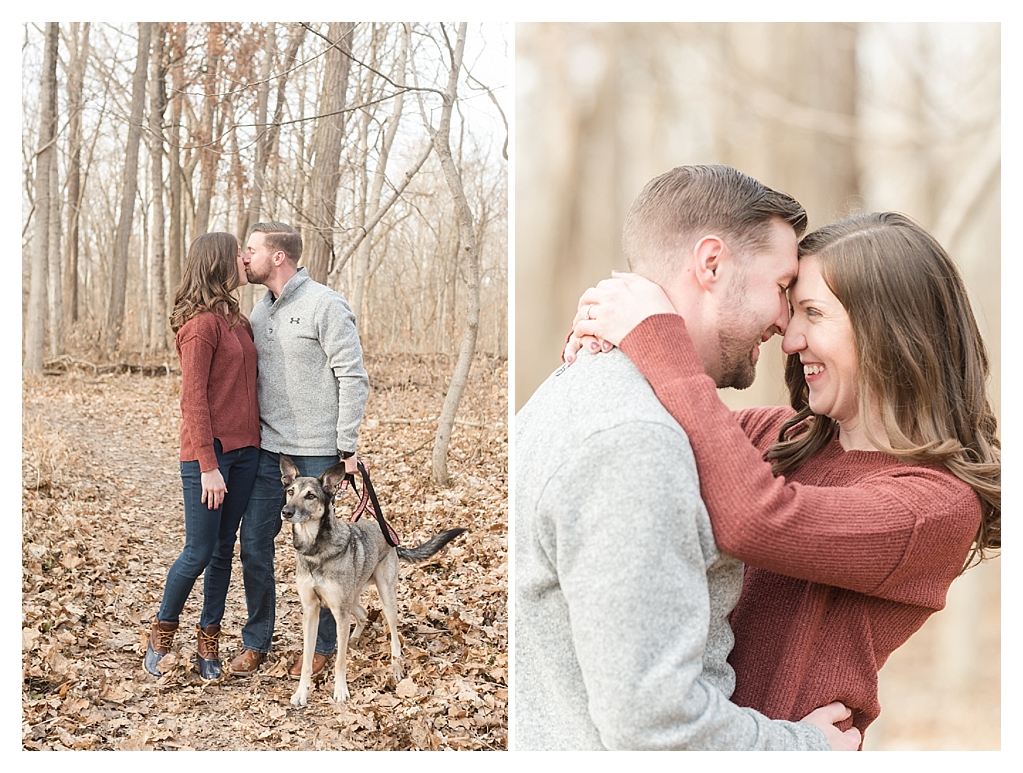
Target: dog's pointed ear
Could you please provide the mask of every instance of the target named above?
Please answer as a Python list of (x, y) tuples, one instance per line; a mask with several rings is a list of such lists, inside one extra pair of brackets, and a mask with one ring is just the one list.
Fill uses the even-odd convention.
[(333, 495), (337, 490), (345, 476), (345, 467), (343, 461), (327, 469), (319, 478), (321, 484), (326, 491)]
[(300, 476), (299, 470), (292, 460), (286, 454), (280, 454), (280, 466), (282, 485), (287, 486), (291, 484), (296, 478)]

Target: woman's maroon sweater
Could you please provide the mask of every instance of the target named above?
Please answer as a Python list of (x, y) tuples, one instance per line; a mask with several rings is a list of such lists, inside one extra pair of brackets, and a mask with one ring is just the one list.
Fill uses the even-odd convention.
[(181, 409), (182, 413), (180, 461), (198, 461), (202, 473), (218, 468), (213, 439), (219, 439), (225, 452), (249, 446), (259, 447), (260, 437), (258, 405), (256, 391), (256, 353), (251, 327), (244, 317), (232, 328), (224, 318), (212, 312), (202, 312), (185, 323), (177, 332), (176, 345), (182, 370)]

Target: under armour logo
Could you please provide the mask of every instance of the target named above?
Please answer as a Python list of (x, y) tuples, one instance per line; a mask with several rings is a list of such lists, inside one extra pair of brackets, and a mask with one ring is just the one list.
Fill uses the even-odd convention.
[(293, 317), (289, 320), (290, 324), (300, 324), (300, 318)]

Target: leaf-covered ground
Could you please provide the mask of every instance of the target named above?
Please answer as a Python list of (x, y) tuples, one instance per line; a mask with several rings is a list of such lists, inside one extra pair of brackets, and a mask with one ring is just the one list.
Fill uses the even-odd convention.
[[(331, 702), (333, 672), (315, 686), (306, 709), (290, 706), (295, 684), (284, 672), (301, 647), (300, 607), (294, 587), (290, 528), (286, 523), (277, 541), (278, 610), (273, 653), (255, 676), (202, 682), (195, 671), (195, 632), (201, 601), (201, 579), (187, 602), (172, 653), (161, 664), (173, 666), (160, 680), (143, 671), (142, 659), (148, 627), (159, 605), (166, 573), (184, 542), (178, 451), (180, 376), (69, 374), (25, 381), (23, 409), (22, 736), (25, 749), (506, 749), (508, 733), (507, 494), (507, 375), (504, 361), (478, 358), (462, 401), (448, 459), (453, 484), (445, 489), (430, 483), (430, 452), (451, 365), (441, 358), (408, 358), (367, 361), (372, 387), (358, 449), (369, 465), (385, 513), (406, 546), (417, 544), (443, 528), (465, 527), (471, 530), (426, 565), (402, 565), (397, 596), (406, 677), (396, 685), (390, 671), (386, 626), (373, 588), (362, 595), (372, 622), (349, 652), (348, 676), (352, 699), (343, 705)], [(239, 648), (245, 608), (237, 555), (220, 650), (225, 663)]]

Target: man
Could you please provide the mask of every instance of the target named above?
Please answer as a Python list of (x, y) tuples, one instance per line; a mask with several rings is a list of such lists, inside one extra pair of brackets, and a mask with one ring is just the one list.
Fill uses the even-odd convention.
[[(303, 476), (317, 476), (343, 458), (348, 471), (355, 472), (358, 431), (368, 393), (368, 377), (362, 363), (362, 351), (352, 310), (343, 296), (312, 280), (298, 264), (302, 250), (301, 236), (288, 224), (270, 222), (253, 225), (242, 259), (249, 282), (265, 285), (268, 291), (252, 310), (251, 320), (258, 357), (257, 392), (260, 416), (261, 448), (257, 479), (240, 527), (241, 556), (248, 620), (242, 631), (243, 649), (230, 665), (232, 675), (246, 675), (255, 672), (272, 646), (276, 604), (274, 568), (274, 539), (281, 529), (283, 496), (278, 454), (290, 455)], [(313, 664), (313, 676), (322, 673), (336, 644), (336, 626), (330, 611), (322, 608)], [(288, 671), (297, 680), (301, 674), (300, 655)]]
[[(694, 459), (685, 433), (660, 404), (647, 382), (624, 354), (616, 350), (560, 367), (539, 389), (516, 416), (515, 749), (820, 749), (856, 747), (831, 724), (847, 715), (839, 703), (816, 711), (804, 722), (775, 721), (728, 701), (736, 680), (726, 660), (734, 641), (726, 619), (741, 590), (742, 564), (718, 551), (701, 495)], [(685, 321), (705, 369), (719, 386), (748, 387), (753, 381), (759, 344), (787, 327), (786, 289), (797, 273), (797, 240), (807, 222), (799, 203), (728, 167), (679, 167), (651, 181), (633, 204), (624, 226), (623, 245), (632, 271), (659, 283)]]

